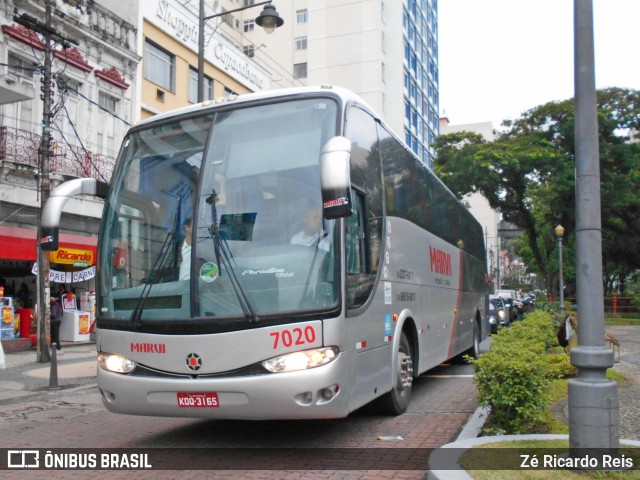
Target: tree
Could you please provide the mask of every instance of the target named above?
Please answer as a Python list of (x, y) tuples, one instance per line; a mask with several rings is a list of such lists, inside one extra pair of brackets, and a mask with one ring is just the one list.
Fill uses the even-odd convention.
[[(437, 151), (435, 170), (457, 196), (480, 191), (492, 207), (501, 211), (504, 219), (523, 229), (525, 233), (519, 251), (530, 269), (546, 277), (548, 287), (557, 270), (556, 238), (553, 229), (559, 223), (565, 227), (565, 252), (571, 255), (575, 231), (575, 161), (574, 138), (574, 103), (572, 99), (559, 102), (550, 102), (527, 111), (514, 121), (503, 121), (504, 130), (490, 143), (477, 133), (461, 132), (439, 136), (434, 145)], [(640, 91), (611, 87), (597, 92), (601, 173), (603, 260), (605, 287), (621, 283), (632, 272), (640, 267), (640, 142)], [(568, 265), (567, 282), (573, 269)]]

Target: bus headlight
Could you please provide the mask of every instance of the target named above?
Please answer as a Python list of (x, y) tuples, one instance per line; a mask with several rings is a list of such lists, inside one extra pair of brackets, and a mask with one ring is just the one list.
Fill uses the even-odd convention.
[(105, 370), (116, 373), (130, 373), (134, 370), (136, 366), (135, 362), (120, 355), (101, 352), (97, 356), (98, 365)]
[(320, 366), (329, 363), (335, 359), (339, 352), (338, 347), (323, 347), (315, 349), (295, 352), (278, 356), (262, 362), (263, 367), (272, 372), (277, 373), (303, 370)]

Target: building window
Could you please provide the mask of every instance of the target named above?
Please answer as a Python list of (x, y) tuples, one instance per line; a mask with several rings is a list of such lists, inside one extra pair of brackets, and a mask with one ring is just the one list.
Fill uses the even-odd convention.
[(224, 95), (223, 93), (224, 98), (227, 98), (232, 95), (238, 95), (238, 93), (231, 89), (225, 86), (224, 89)]
[(30, 63), (15, 55), (9, 52), (8, 57), (9, 71), (19, 76), (33, 78), (34, 74), (34, 66)]
[(294, 78), (296, 79), (307, 78), (307, 64), (306, 62), (304, 63), (294, 64)]
[[(195, 68), (191, 67), (189, 69), (189, 101), (192, 103), (197, 103), (198, 77), (198, 72)], [(213, 97), (213, 79), (205, 75), (204, 77), (203, 90), (203, 100), (211, 100)]]
[(248, 45), (243, 47), (243, 53), (249, 57), (253, 57), (255, 53), (255, 45)]
[(63, 75), (58, 78), (58, 86), (61, 91), (64, 91), (67, 96), (73, 98), (77, 98), (81, 88), (81, 84), (77, 81)]
[(117, 115), (118, 101), (115, 97), (100, 91), (98, 95), (98, 105), (102, 108), (98, 111), (96, 126), (96, 146), (98, 153), (109, 155), (114, 155), (116, 148), (116, 132), (115, 115)]
[(251, 19), (253, 20), (245, 20), (243, 24), (243, 30), (245, 33), (252, 32), (254, 31), (255, 25), (255, 20)]
[(144, 78), (170, 91), (174, 91), (175, 65), (175, 56), (146, 39), (144, 54)]
[(113, 114), (116, 114), (117, 99), (103, 92), (99, 92), (98, 103), (101, 108)]
[(254, 5), (255, 1), (256, 0), (244, 0), (243, 5), (245, 7), (249, 7)]
[(307, 48), (307, 36), (302, 36), (298, 37), (295, 37), (294, 42), (294, 46), (295, 50), (306, 50)]
[(306, 9), (301, 9), (296, 11), (296, 22), (299, 24), (308, 22), (308, 10)]

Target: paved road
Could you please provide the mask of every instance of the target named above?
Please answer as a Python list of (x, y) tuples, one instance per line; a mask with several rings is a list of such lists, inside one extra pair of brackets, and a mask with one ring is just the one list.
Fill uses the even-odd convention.
[[(55, 391), (48, 390), (48, 366), (24, 366), (18, 374), (14, 368), (5, 382), (26, 382), (31, 390), (43, 389), (37, 395), (23, 390), (25, 397), (0, 400), (0, 448), (126, 448), (136, 452), (146, 448), (207, 448), (206, 455), (235, 459), (234, 470), (206, 471), (193, 470), (185, 474), (175, 471), (136, 471), (127, 473), (127, 478), (247, 478), (319, 478), (323, 479), (388, 478), (408, 479), (425, 477), (427, 450), (453, 441), (477, 406), (476, 390), (472, 377), (472, 368), (467, 365), (441, 366), (420, 377), (414, 384), (413, 398), (407, 413), (397, 417), (380, 416), (370, 408), (364, 408), (345, 419), (313, 421), (250, 422), (125, 416), (112, 414), (104, 409), (90, 377), (68, 378), (65, 372), (96, 368), (88, 358), (68, 348), (59, 368), (60, 382), (65, 388)], [(297, 472), (282, 470), (237, 470), (237, 468), (255, 468), (257, 449), (273, 449), (277, 455), (289, 448), (304, 448), (317, 456), (313, 459), (293, 458), (290, 464), (276, 463), (273, 468), (296, 468)], [(89, 471), (41, 471), (28, 473), (0, 472), (2, 478), (122, 478), (123, 472)], [(424, 470), (404, 470), (407, 461), (399, 456), (400, 452), (424, 456)], [(327, 448), (340, 449), (338, 457), (331, 460), (324, 457), (331, 452)], [(66, 388), (79, 382), (89, 384), (74, 388)], [(84, 354), (92, 347), (84, 346)]]

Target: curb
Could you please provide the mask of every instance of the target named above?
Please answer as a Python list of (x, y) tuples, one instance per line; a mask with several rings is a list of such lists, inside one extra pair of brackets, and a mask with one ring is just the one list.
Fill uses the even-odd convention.
[[(542, 434), (508, 435), (480, 437), (479, 436), (490, 411), (487, 407), (478, 407), (469, 419), (454, 442), (442, 446), (432, 452), (429, 456), (427, 478), (429, 480), (474, 480), (469, 474), (459, 466), (459, 458), (468, 448), (489, 443), (508, 442), (523, 440), (569, 440), (569, 434)], [(458, 470), (440, 470), (433, 468), (446, 462), (450, 464), (453, 459)], [(620, 439), (620, 445), (635, 447), (640, 447), (640, 441)], [(450, 453), (442, 451), (445, 449), (453, 449), (459, 449), (452, 457)]]
[(465, 425), (456, 439), (456, 442), (471, 439), (478, 438), (491, 410), (487, 407), (478, 407)]

